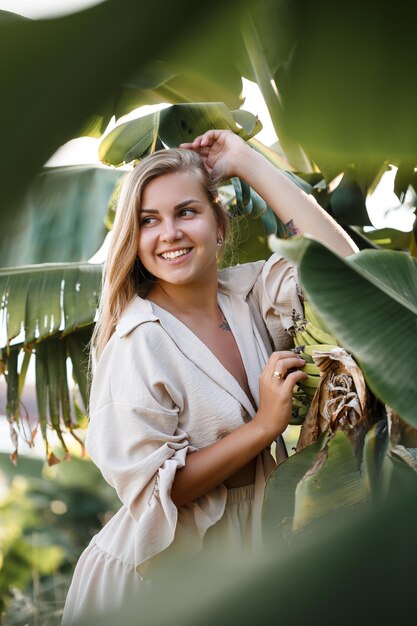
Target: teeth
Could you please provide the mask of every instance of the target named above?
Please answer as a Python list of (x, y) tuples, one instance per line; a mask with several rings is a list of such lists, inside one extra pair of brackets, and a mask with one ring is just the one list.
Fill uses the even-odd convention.
[(172, 251), (174, 252), (169, 252), (161, 254), (161, 256), (165, 259), (172, 260), (188, 253), (190, 249), (181, 249), (183, 250)]

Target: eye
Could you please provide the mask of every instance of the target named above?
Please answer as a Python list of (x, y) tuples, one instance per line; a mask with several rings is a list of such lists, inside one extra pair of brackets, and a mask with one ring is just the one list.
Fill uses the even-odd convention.
[(180, 209), (179, 215), (184, 217), (188, 217), (193, 215), (197, 213), (196, 209), (187, 207), (181, 210)]
[(153, 224), (156, 220), (156, 218), (152, 216), (145, 216), (147, 217), (143, 217), (140, 222), (140, 225), (144, 226)]

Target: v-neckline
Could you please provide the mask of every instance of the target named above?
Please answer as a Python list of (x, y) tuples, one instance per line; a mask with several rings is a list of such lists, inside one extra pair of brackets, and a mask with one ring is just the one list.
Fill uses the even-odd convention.
[[(150, 302), (155, 314), (161, 311), (183, 327), (194, 339), (203, 350), (207, 351), (215, 362), (239, 390), (246, 400), (246, 403), (241, 402), (246, 408), (251, 407), (251, 411), (248, 412), (253, 416), (256, 412), (256, 408), (240, 383), (235, 377), (223, 364), (209, 347), (200, 339), (196, 333), (189, 328), (186, 324), (173, 314), (160, 305), (150, 301)], [(234, 322), (227, 314), (222, 306), (221, 307), (218, 297), (217, 303), (226, 321), (229, 325), (237, 348), (239, 352), (242, 363), (245, 373), (249, 390), (253, 396), (248, 376), (243, 352), (240, 346)]]
[[(251, 391), (246, 367), (245, 366), (244, 356), (243, 352), (240, 347), (237, 335), (237, 329), (233, 319), (232, 323), (225, 313), (218, 300), (218, 306), (221, 313), (224, 319), (228, 326), (233, 338), (233, 340), (238, 351), (246, 380), (247, 385), (250, 395), (248, 395), (246, 391), (242, 386), (238, 379), (224, 366), (219, 359), (217, 359), (221, 364), (224, 368), (236, 381), (239, 386), (242, 390), (250, 402), (255, 412), (256, 412), (255, 400)], [(210, 348), (208, 348), (213, 355), (217, 358)]]

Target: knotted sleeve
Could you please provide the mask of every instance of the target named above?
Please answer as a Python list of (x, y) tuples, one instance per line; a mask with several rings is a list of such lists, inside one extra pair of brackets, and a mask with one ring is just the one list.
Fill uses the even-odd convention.
[(294, 320), (304, 317), (304, 313), (302, 301), (303, 297), (296, 266), (275, 252), (265, 263), (257, 281), (254, 286), (254, 296), (276, 347), (283, 331), (288, 332), (294, 324)]

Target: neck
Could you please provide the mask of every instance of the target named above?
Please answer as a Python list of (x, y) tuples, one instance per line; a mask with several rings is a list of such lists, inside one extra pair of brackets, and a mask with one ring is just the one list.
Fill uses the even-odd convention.
[(217, 272), (216, 276), (203, 282), (184, 285), (173, 285), (169, 283), (157, 283), (148, 295), (148, 299), (159, 305), (175, 315), (186, 316), (191, 316), (196, 314), (214, 316), (218, 316), (217, 293)]

